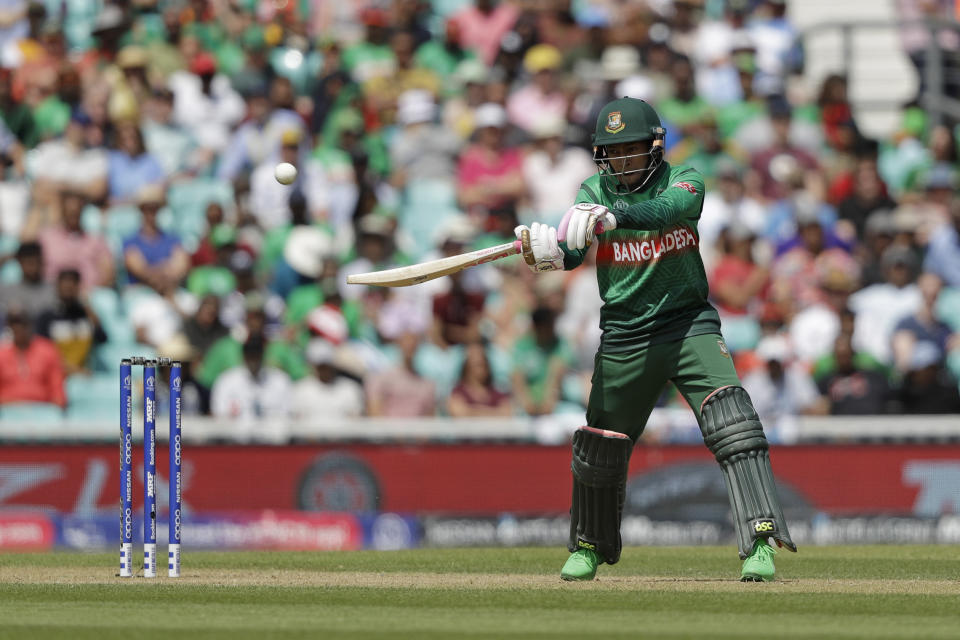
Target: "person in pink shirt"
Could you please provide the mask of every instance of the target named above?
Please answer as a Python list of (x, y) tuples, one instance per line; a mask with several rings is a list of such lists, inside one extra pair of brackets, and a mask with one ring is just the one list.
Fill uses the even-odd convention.
[(461, 30), (461, 43), (466, 48), (474, 50), (487, 66), (491, 65), (497, 56), (502, 38), (515, 24), (520, 14), (519, 9), (508, 2), (499, 3), (495, 0), (476, 0), (475, 6), (467, 7), (454, 15), (453, 19), (458, 23)]
[(67, 190), (61, 195), (62, 219), (59, 225), (46, 227), (40, 231), (38, 239), (43, 249), (44, 260), (44, 279), (49, 282), (54, 282), (61, 271), (70, 269), (78, 271), (81, 277), (81, 287), (85, 292), (94, 287), (111, 286), (114, 280), (114, 260), (110, 250), (103, 238), (86, 233), (81, 224), (81, 214), (87, 202), (85, 195), (75, 190)]
[(568, 101), (558, 82), (558, 73), (563, 61), (562, 53), (552, 45), (540, 44), (530, 48), (524, 56), (524, 68), (531, 78), (531, 82), (514, 92), (507, 101), (507, 109), (510, 122), (529, 133), (533, 133), (542, 122), (559, 119), (566, 120)]
[(479, 208), (491, 211), (513, 208), (526, 193), (522, 167), (523, 157), (519, 149), (505, 146), (504, 137), (508, 114), (500, 104), (486, 103), (478, 107), (475, 113), (475, 141), (461, 155), (458, 171), (458, 182), (461, 205), (468, 210)]
[(64, 372), (59, 352), (53, 342), (46, 338), (34, 335), (30, 316), (22, 309), (15, 306), (7, 309), (6, 322), (12, 334), (12, 340), (0, 344), (0, 405), (19, 403), (50, 403), (62, 407), (66, 407), (66, 396), (64, 386)]
[(402, 362), (395, 367), (387, 369), (371, 376), (366, 382), (367, 406), (369, 416), (398, 417), (434, 416), (436, 412), (435, 388), (433, 383), (423, 377), (414, 369), (413, 360), (421, 340), (420, 335), (410, 332), (406, 332), (399, 335), (396, 340), (402, 356)]

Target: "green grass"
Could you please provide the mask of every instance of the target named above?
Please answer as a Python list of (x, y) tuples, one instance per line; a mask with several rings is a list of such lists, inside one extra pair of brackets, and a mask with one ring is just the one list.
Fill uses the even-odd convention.
[(556, 577), (566, 554), (560, 549), (486, 549), (332, 553), (184, 553), (184, 580), (114, 579), (115, 554), (38, 554), (0, 555), (0, 638), (206, 638), (469, 638), (806, 637), (843, 638), (956, 637), (960, 631), (960, 546), (876, 546), (868, 547), (805, 547), (800, 554), (778, 554), (778, 582), (770, 584), (736, 583), (739, 564), (731, 548), (627, 548), (619, 565), (602, 567), (599, 582), (566, 585)]

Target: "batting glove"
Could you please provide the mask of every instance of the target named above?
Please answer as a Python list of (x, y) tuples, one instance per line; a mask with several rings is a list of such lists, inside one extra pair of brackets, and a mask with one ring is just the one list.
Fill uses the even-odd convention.
[(520, 225), (515, 228), (515, 236), (522, 241), (522, 235), (525, 230), (530, 232), (530, 246), (534, 259), (534, 263), (527, 266), (535, 273), (557, 270), (563, 270), (564, 255), (558, 244), (556, 229), (545, 224), (534, 222), (529, 228), (525, 225)]
[(566, 242), (568, 249), (584, 249), (590, 246), (595, 238), (596, 234), (615, 229), (618, 224), (614, 215), (608, 208), (600, 204), (580, 203), (568, 209), (560, 223), (558, 233), (559, 242)]

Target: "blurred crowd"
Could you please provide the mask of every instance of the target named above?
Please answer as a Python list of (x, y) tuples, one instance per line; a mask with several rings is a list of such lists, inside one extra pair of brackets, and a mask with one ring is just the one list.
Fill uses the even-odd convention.
[[(589, 139), (602, 104), (622, 95), (649, 100), (665, 121), (668, 162), (695, 166), (708, 184), (699, 231), (704, 262), (728, 346), (761, 415), (775, 431), (797, 414), (960, 413), (960, 211), (956, 122), (935, 127), (917, 103), (906, 104), (894, 135), (871, 140), (858, 127), (841, 74), (812, 87), (803, 75), (803, 52), (785, 0), (398, 0), (338, 2), (319, 0), (5, 0), (0, 3), (0, 310), (8, 335), (0, 348), (0, 417), (46, 406), (83, 420), (115, 415), (118, 359), (133, 355), (159, 355), (184, 361), (186, 412), (240, 419), (327, 416), (512, 416), (584, 411), (599, 334), (599, 298), (592, 259), (573, 272), (532, 275), (519, 259), (505, 260), (404, 290), (347, 286), (345, 276), (450, 255), (512, 240), (514, 225), (536, 221), (556, 224), (586, 178), (595, 171)], [(274, 166), (283, 160), (299, 167), (298, 178), (288, 187), (274, 180)], [(662, 405), (683, 403), (673, 389), (666, 390)]]

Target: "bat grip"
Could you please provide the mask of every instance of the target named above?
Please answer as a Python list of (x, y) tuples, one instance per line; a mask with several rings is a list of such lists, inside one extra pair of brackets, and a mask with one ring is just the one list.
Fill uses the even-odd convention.
[(531, 266), (535, 264), (536, 262), (531, 244), (531, 235), (529, 229), (524, 228), (521, 232), (521, 238), (513, 243), (518, 253), (521, 253), (526, 264)]

